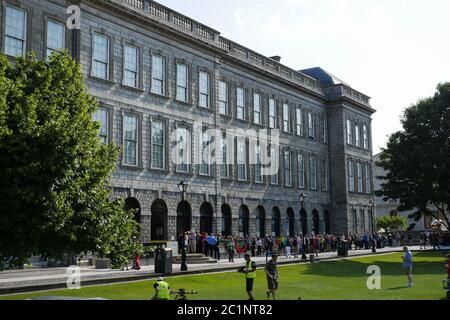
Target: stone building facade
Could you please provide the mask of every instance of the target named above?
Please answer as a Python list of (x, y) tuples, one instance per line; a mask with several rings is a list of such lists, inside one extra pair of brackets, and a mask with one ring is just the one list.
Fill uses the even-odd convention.
[[(32, 50), (42, 59), (58, 48), (67, 48), (80, 63), (89, 92), (99, 100), (100, 108), (95, 118), (103, 123), (100, 135), (105, 142), (114, 142), (123, 149), (117, 170), (111, 180), (114, 197), (126, 198), (126, 206), (139, 209), (137, 218), (142, 223), (142, 241), (175, 239), (180, 229), (247, 235), (341, 232), (371, 232), (375, 218), (373, 212), (371, 116), (375, 111), (370, 105), (370, 98), (319, 68), (298, 71), (281, 64), (279, 57), (266, 57), (221, 36), (219, 32), (151, 0), (0, 0), (0, 48), (13, 62), (16, 56)], [(271, 129), (271, 137), (279, 130), (279, 141), (271, 140), (268, 152), (248, 133)], [(275, 175), (261, 175), (261, 164), (250, 160), (270, 156), (273, 164), (277, 154), (279, 169)], [(193, 161), (196, 154), (207, 149), (214, 150), (210, 155), (230, 158), (227, 166), (211, 163), (209, 156), (198, 163)], [(65, 24), (69, 17), (78, 17), (76, 8), (80, 9), (80, 28), (72, 30)], [(236, 137), (219, 138), (231, 129), (243, 132)], [(213, 139), (203, 134), (206, 128), (220, 133)], [(182, 181), (189, 186), (185, 194), (180, 193), (178, 185)], [(298, 199), (301, 193), (307, 196), (302, 204)], [(178, 166), (174, 158), (181, 160)]]

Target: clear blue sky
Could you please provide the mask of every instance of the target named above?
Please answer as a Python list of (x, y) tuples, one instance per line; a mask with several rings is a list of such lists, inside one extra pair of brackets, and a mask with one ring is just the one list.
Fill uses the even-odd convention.
[(379, 111), (373, 116), (373, 133), (374, 153), (384, 146), (389, 134), (401, 128), (400, 117), (403, 109), (423, 97), (433, 95), (436, 85), (440, 82), (450, 81), (450, 1), (446, 0), (257, 0), (250, 1), (225, 0), (157, 0), (163, 4), (220, 31), (222, 35), (267, 56), (280, 55), (283, 63), (292, 68), (297, 69), (319, 66), (340, 78), (354, 88), (372, 97), (372, 106)]

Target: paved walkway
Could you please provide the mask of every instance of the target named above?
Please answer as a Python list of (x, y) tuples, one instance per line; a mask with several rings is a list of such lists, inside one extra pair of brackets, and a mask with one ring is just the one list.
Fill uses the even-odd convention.
[[(66, 288), (66, 284), (69, 274), (67, 274), (67, 268), (46, 268), (42, 269), (16, 270), (0, 272), (0, 294), (3, 294), (61, 288)], [(154, 273), (154, 265), (144, 266), (139, 271), (135, 270), (97, 270), (92, 267), (80, 267), (81, 277), (81, 286), (87, 285), (102, 284), (155, 278), (159, 275)], [(237, 254), (233, 263), (229, 262), (227, 258), (221, 260), (216, 263), (194, 264), (188, 264), (188, 271), (180, 271), (181, 264), (173, 264), (171, 276), (178, 275), (199, 273), (216, 272), (230, 270), (236, 270), (245, 263), (242, 254), (240, 258)], [(371, 250), (350, 250), (348, 258), (368, 255), (372, 255)], [(282, 264), (301, 263), (300, 257), (296, 258), (287, 258), (281, 255), (278, 260), (278, 264)], [(336, 252), (327, 252), (325, 253), (319, 253), (319, 260), (339, 259)], [(400, 252), (403, 248), (398, 247), (394, 248), (389, 248), (377, 249), (377, 254), (383, 254), (393, 252)], [(266, 263), (266, 256), (253, 258), (259, 267)], [(410, 250), (417, 251), (425, 251), (417, 246), (412, 246)], [(441, 250), (450, 250), (450, 247), (442, 247)]]

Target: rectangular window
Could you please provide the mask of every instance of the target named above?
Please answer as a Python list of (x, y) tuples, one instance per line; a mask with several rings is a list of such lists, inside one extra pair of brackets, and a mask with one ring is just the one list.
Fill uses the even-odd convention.
[(269, 128), (276, 128), (276, 104), (275, 99), (271, 98), (269, 100)]
[(352, 123), (350, 119), (347, 119), (346, 125), (347, 139), (347, 144), (353, 144), (353, 140), (352, 127)]
[(358, 189), (356, 190), (360, 193), (363, 192), (363, 182), (362, 171), (362, 167), (360, 163), (358, 163), (356, 164), (357, 168), (357, 182), (358, 182), (357, 187)]
[(237, 156), (238, 176), (238, 180), (245, 181), (247, 180), (247, 171), (246, 150), (246, 145), (245, 140), (238, 138), (237, 141)]
[(367, 125), (363, 125), (363, 145), (364, 149), (368, 149), (369, 148), (368, 139), (368, 129)]
[(371, 176), (370, 167), (369, 165), (365, 165), (365, 186), (366, 192), (367, 194), (371, 194)]
[(124, 75), (123, 84), (132, 87), (138, 87), (138, 83), (139, 81), (138, 77), (139, 59), (139, 52), (138, 48), (129, 45), (125, 45), (124, 50)]
[(360, 144), (360, 129), (359, 125), (355, 125), (355, 145), (358, 147), (362, 146)]
[(354, 165), (353, 161), (348, 160), (348, 168), (349, 186), (349, 190), (350, 192), (354, 192), (355, 190), (355, 182), (354, 169)]
[(304, 120), (303, 115), (303, 111), (301, 108), (297, 107), (296, 110), (296, 134), (299, 136), (303, 136), (304, 134), (304, 124), (303, 126)]
[(291, 159), (291, 155), (290, 151), (285, 151), (284, 154), (284, 166), (285, 166), (284, 170), (285, 174), (284, 173), (285, 182), (285, 186), (289, 186), (288, 187), (292, 186), (292, 174)]
[(189, 171), (190, 157), (190, 141), (188, 132), (187, 128), (184, 128), (181, 127), (177, 128), (177, 171), (180, 172), (185, 172), (185, 173)]
[(209, 108), (210, 105), (209, 100), (209, 90), (210, 86), (209, 81), (209, 74), (205, 72), (200, 72), (199, 75), (199, 105), (200, 107)]
[(134, 115), (124, 115), (124, 140), (125, 148), (124, 164), (131, 165), (137, 165), (137, 154), (138, 132), (138, 117)]
[(327, 142), (327, 117), (325, 116), (320, 119), (321, 123), (320, 124), (320, 141), (323, 142)]
[(229, 174), (228, 165), (228, 158), (227, 145), (226, 138), (225, 134), (222, 135), (221, 144), (222, 162), (220, 165), (220, 173), (222, 178), (228, 178)]
[(310, 159), (310, 183), (312, 191), (317, 189), (317, 169), (316, 158), (313, 156), (311, 156)]
[(177, 88), (176, 99), (180, 101), (187, 102), (188, 102), (188, 69), (187, 65), (178, 63), (177, 65), (176, 63), (176, 71), (177, 77), (176, 75)]
[(257, 93), (254, 93), (253, 97), (254, 97), (253, 101), (254, 117), (254, 123), (257, 124), (261, 124), (261, 95)]
[(202, 161), (200, 167), (200, 174), (205, 175), (210, 175), (210, 164), (211, 144), (211, 140), (208, 132), (204, 131), (202, 134), (201, 139), (201, 157)]
[(305, 188), (305, 164), (304, 155), (302, 154), (298, 154), (297, 158), (298, 170), (298, 184), (299, 188)]
[(93, 120), (98, 122), (100, 123), (99, 136), (99, 137), (102, 142), (102, 143), (107, 144), (108, 142), (108, 130), (109, 126), (108, 117), (108, 110), (105, 108), (100, 108), (102, 107), (98, 108), (93, 117)]
[(286, 132), (290, 132), (290, 109), (288, 104), (283, 104), (283, 131)]
[(278, 169), (279, 171), (277, 148), (273, 146), (269, 146), (271, 147), (268, 149), (270, 152), (270, 158), (271, 166), (276, 168), (276, 173), (272, 175), (271, 176), (270, 180), (271, 185), (278, 185)]
[(64, 45), (65, 39), (65, 27), (63, 24), (54, 22), (52, 21), (47, 21), (47, 40), (46, 53), (46, 57), (49, 57), (52, 53), (54, 51), (62, 49), (66, 46)]
[(245, 89), (241, 87), (240, 87), (238, 88), (237, 89), (237, 118), (243, 120), (245, 120)]
[(322, 185), (322, 189), (323, 191), (327, 191), (328, 189), (328, 163), (326, 158), (324, 156), (321, 160), (321, 170), (322, 180), (321, 178)]
[(161, 56), (156, 55), (152, 55), (152, 75), (151, 92), (157, 94), (161, 95), (165, 95), (165, 59)]
[(165, 167), (164, 162), (165, 164), (164, 150), (165, 152), (165, 123), (161, 121), (153, 121), (152, 119), (151, 126), (151, 150), (152, 154), (151, 169), (164, 169)]
[(314, 115), (310, 112), (308, 112), (308, 133), (309, 137), (313, 139), (315, 137), (314, 126)]
[(109, 38), (105, 36), (96, 33), (94, 34), (93, 53), (93, 61), (92, 72), (93, 76), (104, 79), (109, 79)]
[(223, 81), (219, 81), (219, 113), (227, 115), (228, 113), (228, 87), (227, 83)]
[(5, 54), (12, 57), (23, 56), (25, 53), (26, 29), (27, 27), (27, 14), (25, 11), (21, 10), (8, 6), (6, 6), (5, 25), (5, 33), (4, 37), (5, 49)]
[(261, 151), (261, 147), (259, 144), (255, 144), (255, 182), (260, 183), (264, 182), (263, 181), (262, 176), (262, 170)]

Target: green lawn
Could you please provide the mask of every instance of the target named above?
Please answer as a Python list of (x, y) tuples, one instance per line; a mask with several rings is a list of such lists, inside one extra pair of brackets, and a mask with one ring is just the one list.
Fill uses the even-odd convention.
[[(414, 288), (406, 288), (406, 278), (401, 267), (401, 253), (382, 255), (375, 255), (370, 257), (326, 262), (311, 264), (279, 266), (280, 276), (279, 299), (296, 299), (300, 297), (304, 300), (317, 299), (334, 299), (357, 300), (386, 299), (390, 300), (401, 299), (429, 299), (436, 300), (445, 298), (445, 292), (442, 287), (442, 280), (447, 277), (443, 266), (444, 256), (441, 252), (419, 252), (414, 254)], [(190, 290), (197, 290), (199, 294), (189, 298), (203, 300), (211, 299), (222, 300), (235, 300), (246, 299), (244, 275), (235, 272), (226, 272), (214, 274), (185, 276), (166, 278), (172, 288), (176, 289), (183, 288)], [(153, 294), (153, 281), (142, 281), (119, 284), (87, 287), (78, 290), (62, 290), (0, 297), (0, 299), (24, 299), (32, 297), (53, 295), (64, 296), (99, 297), (111, 299), (131, 300), (149, 299)], [(369, 265), (380, 265), (382, 275), (381, 282), (381, 290), (368, 290), (366, 286), (368, 275), (366, 271)], [(254, 291), (257, 300), (266, 299), (266, 279), (263, 270), (258, 270)]]

